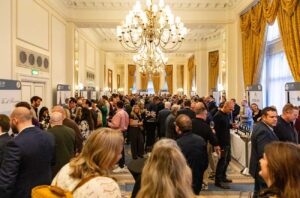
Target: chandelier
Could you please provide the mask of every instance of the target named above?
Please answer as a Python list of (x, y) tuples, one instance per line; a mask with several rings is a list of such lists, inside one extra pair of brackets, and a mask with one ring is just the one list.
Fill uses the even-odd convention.
[(164, 67), (166, 64), (168, 60), (168, 59), (161, 50), (160, 48), (154, 49), (153, 50), (154, 46), (152, 45), (148, 46), (144, 46), (137, 54), (133, 56), (133, 62), (139, 66), (139, 72), (143, 73), (147, 73), (152, 74), (159, 73), (163, 71), (164, 71)]
[(133, 8), (126, 17), (125, 23), (123, 22), (122, 26), (117, 26), (117, 36), (119, 41), (124, 48), (128, 51), (133, 52), (137, 52), (145, 46), (154, 45), (156, 49), (159, 48), (163, 51), (168, 52), (176, 51), (181, 45), (187, 32), (187, 30), (179, 17), (174, 18), (170, 8), (167, 4), (165, 7), (163, 0), (160, 0), (158, 5), (152, 3), (152, 0), (147, 0), (146, 5), (146, 9), (144, 10), (141, 9), (141, 4), (138, 0)]

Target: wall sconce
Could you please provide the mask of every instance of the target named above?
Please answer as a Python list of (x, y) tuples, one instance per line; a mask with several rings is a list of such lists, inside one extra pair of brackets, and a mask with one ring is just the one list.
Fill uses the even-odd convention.
[(224, 89), (223, 85), (219, 83), (218, 82), (217, 89), (219, 91), (223, 91)]
[(81, 83), (78, 84), (78, 89), (81, 90), (83, 90), (84, 89), (84, 85)]

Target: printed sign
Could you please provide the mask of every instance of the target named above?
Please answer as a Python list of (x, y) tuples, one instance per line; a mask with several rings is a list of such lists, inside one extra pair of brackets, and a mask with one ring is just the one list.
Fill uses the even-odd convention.
[(12, 80), (0, 79), (0, 114), (4, 114), (9, 116), (14, 108), (16, 103), (20, 102), (21, 100), (21, 83), (20, 81)]

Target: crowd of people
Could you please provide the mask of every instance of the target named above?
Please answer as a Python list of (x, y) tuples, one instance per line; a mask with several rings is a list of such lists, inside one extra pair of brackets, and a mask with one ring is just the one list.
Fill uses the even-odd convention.
[[(30, 103), (25, 101), (17, 103), (10, 116), (0, 114), (0, 197), (31, 197), (31, 192), (36, 186), (45, 185), (52, 185), (73, 193), (73, 197), (121, 197), (120, 189), (111, 174), (124, 171), (125, 166), (125, 144), (130, 144), (132, 160), (145, 159), (147, 153), (151, 153), (144, 166), (138, 181), (137, 197), (169, 197), (188, 198), (200, 194), (202, 190), (207, 188), (208, 177), (214, 179), (216, 187), (229, 190), (232, 180), (225, 174), (231, 160), (231, 149), (230, 130), (245, 126), (252, 131), (251, 139), (252, 145), (250, 164), (250, 173), (255, 179), (254, 197), (275, 195), (279, 197), (300, 197), (298, 190), (300, 174), (299, 166), (300, 156), (298, 147), (300, 128), (299, 108), (290, 104), (285, 105), (279, 117), (275, 107), (266, 107), (261, 110), (256, 103), (250, 104), (244, 99), (239, 105), (234, 98), (227, 101), (225, 97), (218, 107), (212, 96), (201, 97), (195, 96), (189, 99), (185, 96), (173, 95), (156, 96), (152, 95), (128, 95), (112, 94), (110, 98), (104, 95), (100, 100), (91, 100), (84, 98), (67, 98), (65, 104), (55, 106), (51, 108), (41, 107), (42, 99), (38, 96), (31, 97)], [(218, 163), (214, 164), (213, 156), (218, 156)]]

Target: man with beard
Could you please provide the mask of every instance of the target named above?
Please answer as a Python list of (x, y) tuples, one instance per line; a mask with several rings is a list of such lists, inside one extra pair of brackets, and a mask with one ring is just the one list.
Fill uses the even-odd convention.
[(51, 164), (53, 164), (54, 154), (54, 139), (52, 135), (44, 132), (40, 129), (32, 125), (32, 116), (30, 110), (24, 107), (17, 107), (12, 113), (10, 117), (10, 124), (13, 132), (18, 134), (15, 138), (8, 142), (3, 155), (3, 160), (0, 169), (0, 198), (8, 198), (12, 197), (16, 198), (20, 197), (25, 198), (30, 198), (32, 188), (39, 185), (49, 185), (51, 182)]

